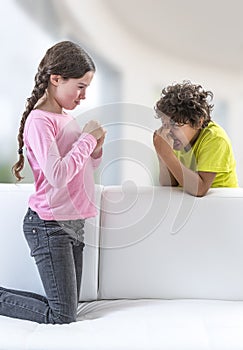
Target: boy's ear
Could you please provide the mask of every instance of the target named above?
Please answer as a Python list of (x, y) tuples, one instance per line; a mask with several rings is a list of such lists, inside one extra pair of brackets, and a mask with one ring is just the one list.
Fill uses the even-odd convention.
[(51, 74), (50, 77), (50, 83), (54, 85), (54, 86), (58, 86), (61, 79), (61, 77), (62, 76), (58, 75)]
[(198, 127), (201, 128), (203, 124), (204, 120), (204, 119), (205, 118), (201, 117), (198, 123)]

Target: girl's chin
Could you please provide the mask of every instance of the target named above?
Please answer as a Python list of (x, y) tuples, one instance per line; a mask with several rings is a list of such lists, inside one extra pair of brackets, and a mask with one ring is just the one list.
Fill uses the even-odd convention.
[(71, 105), (67, 107), (64, 107), (65, 109), (71, 111), (75, 109), (78, 105), (76, 104), (72, 105)]

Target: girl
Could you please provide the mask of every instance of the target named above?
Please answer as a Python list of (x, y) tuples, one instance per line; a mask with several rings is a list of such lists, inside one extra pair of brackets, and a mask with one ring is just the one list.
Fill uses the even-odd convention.
[(35, 193), (29, 198), (29, 207), (24, 220), (24, 233), (32, 254), (35, 259), (45, 291), (46, 297), (31, 293), (0, 288), (0, 315), (29, 320), (41, 323), (63, 324), (75, 321), (80, 290), (82, 266), (83, 240), (83, 230), (85, 218), (95, 216), (93, 169), (99, 164), (102, 154), (102, 147), (106, 133), (97, 121), (91, 121), (86, 124), (82, 132), (74, 119), (63, 110), (73, 110), (85, 96), (86, 90), (92, 80), (95, 70), (94, 63), (87, 53), (79, 46), (69, 41), (63, 41), (50, 48), (41, 61), (35, 79), (35, 85), (27, 104), (21, 120), (18, 137), (19, 149), (19, 160), (13, 167), (13, 171), (18, 180), (22, 179), (20, 173), (24, 165), (23, 147), (25, 144), (27, 157), (33, 172), (35, 185)]
[(162, 90), (162, 96), (155, 106), (156, 116), (162, 120), (162, 127), (154, 133), (153, 141), (158, 156), (160, 169), (160, 184), (163, 186), (170, 185), (175, 186), (180, 185), (190, 194), (196, 196), (204, 196), (210, 187), (238, 187), (238, 182), (236, 172), (236, 165), (230, 140), (223, 129), (217, 124), (211, 120), (211, 113), (213, 106), (208, 102), (213, 96), (211, 91), (206, 91), (199, 85), (193, 84), (189, 81), (185, 81), (181, 84), (177, 84), (169, 86)]

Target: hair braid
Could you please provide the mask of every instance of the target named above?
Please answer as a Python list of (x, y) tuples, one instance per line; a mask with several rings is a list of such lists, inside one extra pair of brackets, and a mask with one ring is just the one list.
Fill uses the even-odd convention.
[(19, 132), (17, 137), (18, 143), (19, 148), (18, 149), (19, 158), (12, 168), (12, 172), (16, 177), (18, 182), (24, 178), (20, 175), (20, 173), (24, 166), (24, 161), (23, 148), (24, 146), (23, 135), (25, 123), (30, 113), (40, 98), (43, 96), (48, 85), (49, 77), (50, 75), (46, 73), (44, 75), (41, 70), (39, 70), (35, 77), (35, 86), (30, 97), (27, 99), (26, 108), (22, 116), (22, 118), (20, 122)]

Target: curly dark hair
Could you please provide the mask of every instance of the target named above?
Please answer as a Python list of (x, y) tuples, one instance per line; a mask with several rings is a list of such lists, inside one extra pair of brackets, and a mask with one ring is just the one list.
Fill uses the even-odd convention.
[[(210, 91), (204, 91), (201, 85), (192, 84), (190, 81), (184, 81), (181, 84), (177, 83), (169, 86), (163, 89), (162, 91), (160, 100), (155, 104), (155, 110), (159, 111), (163, 113), (169, 117), (175, 122), (181, 124), (187, 123), (193, 127), (198, 127), (200, 124), (202, 128), (206, 127), (211, 119), (211, 112), (214, 106), (208, 102), (213, 99), (213, 93)], [(160, 118), (159, 114), (157, 117)]]
[(49, 48), (38, 66), (38, 70), (35, 76), (35, 84), (31, 96), (27, 99), (26, 108), (21, 118), (18, 136), (18, 150), (19, 158), (12, 168), (12, 170), (18, 181), (22, 180), (20, 173), (24, 166), (24, 162), (23, 147), (24, 147), (23, 134), (25, 123), (30, 113), (34, 108), (39, 99), (44, 95), (49, 83), (49, 79), (51, 74), (61, 75), (63, 79), (76, 78), (80, 78), (90, 71), (95, 71), (95, 65), (88, 53), (77, 44), (70, 41), (62, 41)]

